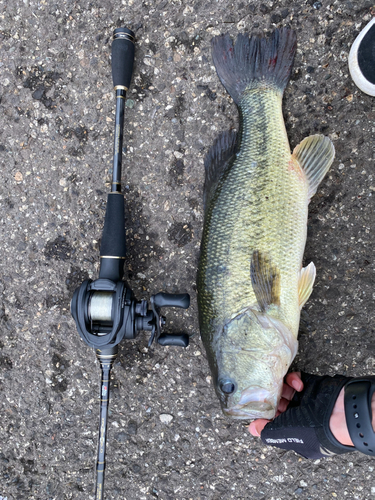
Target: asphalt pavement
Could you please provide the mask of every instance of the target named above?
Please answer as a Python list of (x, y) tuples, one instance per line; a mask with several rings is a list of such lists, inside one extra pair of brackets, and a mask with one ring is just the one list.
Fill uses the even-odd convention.
[(203, 219), (204, 157), (219, 132), (238, 127), (238, 111), (216, 75), (211, 59), (210, 38), (221, 33), (269, 33), (276, 27), (289, 26), (297, 31), (298, 48), (292, 76), (284, 97), (283, 110), (292, 149), (308, 134), (322, 133), (334, 140), (336, 159), (310, 205), (305, 262), (315, 261), (318, 279), (302, 315), (299, 352), (292, 367), (319, 374), (375, 375), (374, 289), (375, 99), (357, 90), (350, 77), (346, 60), (353, 40), (371, 18), (373, 3), (366, 1), (265, 0), (261, 1), (93, 1), (0, 0), (0, 218), (1, 222), (0, 297), (0, 377), (1, 407), (0, 430), (0, 500), (93, 500), (94, 470), (97, 449), (99, 370), (94, 351), (81, 341), (68, 307), (75, 288), (85, 279), (98, 277), (99, 247), (112, 165), (115, 99), (112, 84), (110, 55), (113, 29), (126, 25), (136, 33), (135, 69), (126, 101), (122, 187), (125, 194), (128, 254), (125, 278), (139, 300), (158, 292), (189, 292), (192, 306), (186, 311), (168, 314), (167, 331), (192, 335), (188, 349), (147, 347), (148, 335), (142, 333), (135, 341), (123, 341), (112, 373), (105, 499), (142, 500), (241, 500), (327, 499), (365, 500), (375, 498), (374, 459), (357, 453), (309, 461), (294, 454), (268, 447), (248, 433), (244, 422), (227, 420), (220, 411), (198, 330), (196, 296), (196, 274)]

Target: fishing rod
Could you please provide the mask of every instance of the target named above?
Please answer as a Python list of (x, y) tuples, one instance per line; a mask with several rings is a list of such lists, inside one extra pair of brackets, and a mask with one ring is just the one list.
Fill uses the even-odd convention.
[(111, 191), (108, 195), (105, 218), (100, 249), (100, 263), (99, 278), (94, 281), (87, 279), (75, 290), (71, 303), (71, 313), (76, 323), (78, 332), (84, 342), (95, 350), (101, 369), (100, 404), (99, 436), (96, 469), (96, 479), (95, 500), (102, 500), (104, 492), (105, 459), (110, 379), (110, 373), (118, 352), (118, 344), (124, 339), (135, 339), (140, 330), (151, 332), (148, 344), (149, 348), (155, 340), (162, 346), (173, 346), (188, 347), (190, 337), (186, 334), (168, 334), (161, 332), (166, 320), (161, 314), (161, 309), (166, 307), (189, 308), (190, 298), (188, 294), (175, 294), (159, 293), (150, 297), (150, 310), (146, 300), (137, 301), (123, 279), (126, 250), (124, 205), (124, 196), (121, 191), (122, 149), (125, 101), (132, 77), (134, 59), (135, 41), (134, 33), (126, 27), (114, 30), (112, 48), (112, 74), (116, 100), (113, 164)]

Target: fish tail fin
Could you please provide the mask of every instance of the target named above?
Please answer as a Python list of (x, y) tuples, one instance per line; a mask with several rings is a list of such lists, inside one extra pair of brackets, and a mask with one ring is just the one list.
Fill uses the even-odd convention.
[(238, 35), (235, 45), (228, 34), (221, 35), (213, 38), (212, 43), (212, 57), (218, 75), (222, 83), (237, 105), (247, 87), (256, 87), (261, 84), (276, 87), (283, 92), (289, 80), (296, 50), (296, 33), (289, 29), (276, 29), (269, 38), (250, 36), (243, 34)]

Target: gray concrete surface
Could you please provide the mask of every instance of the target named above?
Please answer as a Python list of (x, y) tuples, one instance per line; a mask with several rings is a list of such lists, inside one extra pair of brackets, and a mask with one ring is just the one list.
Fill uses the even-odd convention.
[(0, 432), (1, 500), (93, 499), (94, 469), (97, 442), (99, 369), (93, 351), (81, 342), (68, 308), (74, 288), (88, 277), (97, 278), (99, 247), (111, 166), (114, 107), (110, 62), (111, 35), (115, 27), (127, 25), (137, 34), (136, 63), (132, 87), (127, 99), (123, 183), (126, 194), (129, 255), (125, 275), (139, 300), (159, 291), (190, 292), (193, 306), (181, 315), (169, 315), (168, 330), (192, 333), (191, 345), (186, 351), (158, 347), (147, 349), (147, 335), (123, 344), (113, 372), (105, 498), (133, 500), (244, 499), (375, 499), (374, 460), (359, 453), (312, 461), (265, 446), (249, 435), (243, 423), (224, 420), (216, 400), (198, 332), (195, 281), (202, 222), (203, 157), (219, 132), (238, 125), (237, 110), (217, 78), (210, 57), (210, 40), (214, 34), (269, 31), (278, 26), (292, 26), (298, 34), (298, 50), (292, 79), (284, 97), (284, 114), (292, 148), (306, 135), (320, 131), (332, 137), (337, 151), (335, 163), (311, 204), (305, 261), (313, 260), (317, 268), (317, 284), (304, 312), (300, 337), (300, 351), (293, 366), (313, 373), (360, 375), (375, 372), (374, 291), (374, 154), (375, 100), (359, 91), (348, 76), (347, 59), (350, 44), (371, 17), (371, 2), (326, 0), (220, 1), (91, 1), (1, 0), (0, 5), (0, 159), (1, 242), (0, 373), (1, 405)]

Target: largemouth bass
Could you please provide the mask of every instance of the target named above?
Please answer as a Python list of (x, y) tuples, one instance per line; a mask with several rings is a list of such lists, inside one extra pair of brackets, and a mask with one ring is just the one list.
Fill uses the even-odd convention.
[(282, 115), (282, 96), (289, 79), (296, 48), (296, 37), (294, 31), (283, 29), (274, 32), (269, 39), (239, 35), (235, 45), (227, 34), (213, 39), (212, 48), (213, 59), (219, 78), (239, 108), (240, 120), (239, 134), (232, 131), (221, 134), (207, 155), (205, 161), (206, 177), (204, 191), (205, 216), (198, 273), (198, 300), (200, 329), (213, 377), (214, 385), (225, 415), (236, 419), (274, 418), (282, 390), (283, 379), (297, 351), (300, 311), (310, 296), (315, 278), (315, 267), (313, 263), (302, 269), (302, 262), (307, 232), (308, 203), (334, 160), (334, 147), (329, 139), (321, 135), (308, 136), (291, 152)]

